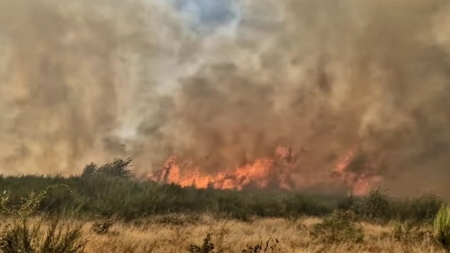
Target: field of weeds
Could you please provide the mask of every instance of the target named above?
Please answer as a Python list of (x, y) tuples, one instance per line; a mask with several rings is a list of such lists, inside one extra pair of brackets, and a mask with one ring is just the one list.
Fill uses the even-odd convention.
[[(209, 215), (202, 215), (193, 221), (188, 216), (180, 215), (160, 216), (129, 222), (118, 221), (110, 222), (102, 220), (84, 222), (81, 228), (79, 242), (86, 244), (78, 250), (34, 251), (29, 252), (84, 252), (95, 252), (99, 253), (120, 252), (203, 252), (207, 253), (218, 252), (379, 252), (446, 252), (434, 239), (431, 226), (414, 227), (407, 231), (399, 231), (398, 224), (377, 225), (366, 223), (360, 224), (362, 230), (351, 230), (351, 224), (337, 225), (342, 227), (333, 228), (329, 223), (319, 235), (314, 233), (325, 221), (317, 218), (291, 219), (275, 218), (260, 218), (247, 222), (225, 219), (216, 219)], [(73, 229), (79, 226), (80, 221), (61, 221)], [(38, 225), (40, 219), (36, 218), (30, 221), (31, 228)], [(48, 223), (40, 226), (44, 231), (49, 227)], [(6, 250), (3, 252), (24, 252)]]
[(0, 177), (0, 253), (30, 252), (37, 253), (125, 252), (191, 252), (198, 253), (241, 252), (245, 253), (256, 252), (447, 252), (450, 248), (450, 208), (436, 196), (420, 196), (416, 198), (404, 199), (390, 197), (387, 191), (376, 189), (363, 198), (303, 195), (285, 192), (199, 190), (177, 186), (135, 181), (127, 172), (127, 161), (117, 161), (90, 172), (68, 178), (30, 176)]

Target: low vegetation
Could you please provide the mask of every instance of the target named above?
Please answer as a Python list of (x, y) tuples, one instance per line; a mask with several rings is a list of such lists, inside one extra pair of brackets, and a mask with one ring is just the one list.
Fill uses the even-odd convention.
[(449, 252), (450, 252), (450, 207), (447, 205), (443, 205), (438, 212), (434, 220), (434, 235), (436, 240), (443, 248)]
[(422, 196), (411, 199), (390, 198), (387, 191), (376, 189), (363, 198), (303, 195), (285, 192), (237, 191), (202, 190), (134, 180), (129, 166), (132, 160), (117, 159), (100, 167), (94, 164), (87, 165), (81, 175), (69, 177), (53, 176), (18, 176), (12, 177), (0, 176), (0, 226), (0, 253), (27, 252), (39, 253), (120, 252), (190, 252), (212, 253), (225, 252), (298, 252), (298, 248), (311, 252), (369, 252), (390, 251), (413, 252), (450, 250), (450, 208), (435, 196)]
[(318, 239), (325, 243), (347, 242), (351, 242), (358, 243), (362, 242), (364, 237), (364, 233), (361, 225), (358, 221), (356, 215), (351, 211), (335, 210), (331, 216), (325, 218), (321, 223), (314, 225), (311, 231), (312, 238)]
[(204, 240), (202, 245), (200, 246), (194, 245), (196, 244), (191, 244), (189, 248), (189, 252), (194, 253), (213, 253), (215, 248), (214, 244), (211, 241), (211, 235), (212, 234), (208, 233)]
[[(40, 202), (45, 198), (47, 193), (51, 188), (38, 193), (32, 192), (26, 197), (21, 199), (21, 204), (16, 207), (11, 207), (8, 205), (9, 199), (5, 192), (1, 198), (0, 205), (0, 211), (4, 214), (3, 222), (5, 223), (0, 231), (0, 252), (9, 253), (29, 252), (36, 253), (74, 253), (83, 252), (87, 242), (82, 239), (82, 224), (76, 224), (72, 222), (62, 222), (59, 215), (49, 216), (44, 215), (38, 218), (32, 219), (38, 209)], [(10, 220), (5, 220), (6, 216)]]
[(389, 197), (386, 191), (376, 190), (364, 198), (360, 198), (337, 196), (318, 196), (295, 193), (268, 191), (255, 191), (249, 190), (243, 191), (185, 188), (172, 184), (162, 184), (149, 181), (144, 182), (133, 179), (129, 168), (131, 160), (116, 159), (111, 163), (100, 166), (93, 164), (86, 166), (81, 175), (68, 177), (54, 176), (0, 176), (0, 192), (7, 191), (10, 205), (19, 205), (22, 198), (31, 192), (39, 192), (46, 189), (50, 185), (67, 185), (48, 192), (46, 198), (42, 199), (37, 210), (43, 212), (52, 214), (64, 212), (70, 212), (89, 217), (102, 217), (107, 218), (115, 216), (122, 219), (129, 220), (160, 214), (197, 213), (212, 213), (218, 217), (233, 218), (248, 222), (253, 217), (276, 217), (293, 218), (305, 216), (311, 216), (324, 217), (331, 214), (337, 209), (353, 211), (358, 218), (365, 221), (381, 223), (386, 223), (393, 220), (400, 221), (410, 220), (431, 223), (443, 202), (435, 196), (422, 196), (412, 199), (396, 199)]

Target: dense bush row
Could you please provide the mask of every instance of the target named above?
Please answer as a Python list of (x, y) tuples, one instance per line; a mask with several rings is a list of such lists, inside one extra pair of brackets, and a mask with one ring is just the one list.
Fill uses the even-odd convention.
[(303, 195), (295, 193), (289, 193), (253, 191), (224, 191), (209, 189), (182, 188), (176, 185), (158, 184), (154, 182), (145, 182), (134, 180), (128, 168), (131, 160), (122, 160), (118, 159), (113, 162), (99, 167), (93, 164), (87, 166), (80, 176), (65, 177), (57, 176), (0, 176), (0, 192), (7, 191), (11, 205), (19, 205), (21, 197), (28, 195), (30, 191), (41, 191), (51, 185), (65, 185), (69, 187), (59, 187), (49, 191), (47, 196), (41, 203), (40, 210), (51, 213), (58, 212), (70, 212), (83, 215), (108, 217), (116, 214), (127, 220), (155, 214), (208, 212), (217, 215), (223, 215), (242, 220), (247, 220), (253, 216), (266, 217), (296, 217), (305, 215), (324, 216), (330, 214), (337, 209), (353, 211), (360, 219), (376, 222), (387, 222), (393, 220), (431, 221), (443, 202), (434, 196), (425, 196), (412, 199), (392, 199), (385, 192), (378, 190), (374, 191), (365, 198), (358, 198)]

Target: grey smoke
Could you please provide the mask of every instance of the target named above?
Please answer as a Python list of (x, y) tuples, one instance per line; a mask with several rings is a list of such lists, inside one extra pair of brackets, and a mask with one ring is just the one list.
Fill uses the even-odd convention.
[[(245, 162), (272, 155), (277, 145), (291, 146), (300, 158), (295, 169), (299, 185), (326, 182), (337, 159), (356, 146), (378, 164), (383, 183), (397, 193), (405, 194), (421, 187), (426, 191), (440, 193), (448, 191), (450, 135), (450, 19), (450, 6), (447, 1), (435, 0), (358, 1), (354, 0), (219, 1), (212, 4), (205, 1), (79, 1), (69, 4), (54, 0), (28, 0), (16, 1), (0, 0), (0, 50), (2, 55), (0, 85), (0, 171), (6, 173), (75, 173), (81, 170), (81, 166), (92, 161), (101, 162), (116, 156), (132, 156), (138, 174), (148, 173), (158, 168), (169, 155), (176, 155), (182, 160), (189, 159), (206, 172), (213, 173), (232, 168)], [(183, 14), (189, 4), (198, 8), (187, 19)], [(206, 33), (199, 32), (199, 26), (207, 27)]]

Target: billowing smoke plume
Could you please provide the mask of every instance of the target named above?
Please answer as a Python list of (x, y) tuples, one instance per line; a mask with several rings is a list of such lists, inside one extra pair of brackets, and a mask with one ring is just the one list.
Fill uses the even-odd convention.
[(281, 1), (245, 0), (101, 1), (77, 1), (70, 3), (54, 0), (0, 0), (0, 141), (0, 171), (6, 173), (78, 173), (83, 164), (93, 161), (98, 162), (118, 156), (129, 156), (135, 159), (135, 168), (139, 174), (157, 169), (169, 156), (175, 155), (182, 160), (189, 160), (206, 172), (216, 173), (262, 157), (272, 156), (277, 145), (292, 147), (298, 158), (295, 171), (301, 181), (325, 181), (339, 157), (356, 148), (370, 163), (374, 164), (384, 183), (395, 192), (404, 193), (423, 186), (426, 191), (442, 192), (449, 189), (450, 109), (450, 5), (445, 0), (373, 0), (367, 1), (345, 0), (328, 1), (291, 0)]

